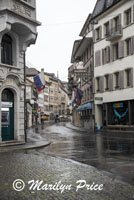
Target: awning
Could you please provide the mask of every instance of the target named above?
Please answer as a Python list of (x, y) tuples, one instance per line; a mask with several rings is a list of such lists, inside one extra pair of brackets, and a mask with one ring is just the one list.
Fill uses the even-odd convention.
[(92, 103), (89, 103), (81, 105), (77, 108), (78, 111), (87, 110), (91, 110), (92, 108)]

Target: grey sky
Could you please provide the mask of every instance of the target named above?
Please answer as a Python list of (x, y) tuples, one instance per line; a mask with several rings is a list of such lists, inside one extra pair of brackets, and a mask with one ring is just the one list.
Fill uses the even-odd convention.
[(89, 13), (93, 10), (96, 0), (40, 0), (36, 0), (37, 8), (37, 20), (43, 24), (38, 28), (38, 37), (35, 45), (32, 45), (27, 51), (27, 62), (28, 66), (36, 67), (39, 71), (42, 67), (47, 72), (54, 72), (56, 75), (59, 70), (59, 77), (63, 80), (67, 80), (68, 71), (67, 70), (70, 65), (71, 55), (74, 40), (79, 39), (79, 34), (84, 23)]

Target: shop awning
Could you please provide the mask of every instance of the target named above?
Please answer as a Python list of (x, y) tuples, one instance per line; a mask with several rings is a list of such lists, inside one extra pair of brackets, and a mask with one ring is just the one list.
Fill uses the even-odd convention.
[(81, 105), (77, 108), (78, 111), (87, 110), (91, 110), (92, 108), (92, 103), (89, 103)]

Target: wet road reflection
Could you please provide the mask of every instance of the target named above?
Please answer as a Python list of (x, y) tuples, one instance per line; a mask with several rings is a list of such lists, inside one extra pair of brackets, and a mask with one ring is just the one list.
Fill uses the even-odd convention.
[(34, 131), (38, 134), (39, 132), (43, 138), (52, 142), (51, 145), (43, 149), (37, 150), (42, 153), (46, 153), (55, 156), (63, 157), (69, 159), (70, 159), (91, 165), (101, 170), (111, 172), (117, 177), (131, 184), (134, 184), (134, 133), (125, 133), (120, 134), (115, 132), (113, 133), (99, 133), (95, 134), (90, 132), (82, 132), (70, 129), (66, 127), (66, 123), (60, 123), (56, 124), (49, 125), (47, 124), (36, 127)]

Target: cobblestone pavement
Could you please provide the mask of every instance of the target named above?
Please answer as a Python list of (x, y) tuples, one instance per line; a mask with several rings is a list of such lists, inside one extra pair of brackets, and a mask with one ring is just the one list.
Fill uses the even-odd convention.
[[(113, 177), (106, 173), (100, 172), (94, 168), (87, 165), (81, 164), (70, 160), (66, 160), (62, 158), (54, 157), (43, 154), (33, 150), (33, 151), (2, 153), (0, 155), (0, 200), (134, 200), (134, 187), (128, 184), (124, 183), (119, 180), (115, 180)], [(25, 182), (25, 187), (23, 191), (18, 192), (13, 189), (13, 181), (17, 179), (21, 179)], [(38, 189), (43, 189), (37, 192), (37, 188), (34, 190), (29, 190), (31, 185), (27, 183), (31, 180), (38, 180), (43, 182)], [(103, 184), (103, 190), (99, 191), (99, 190), (95, 191), (88, 187), (88, 189), (84, 186), (85, 182), (89, 185), (94, 183), (99, 185)], [(66, 186), (71, 184), (62, 193), (60, 188), (57, 192), (55, 188), (61, 187), (61, 183)], [(76, 191), (78, 185), (77, 181), (83, 180), (83, 187)], [(58, 184), (60, 186), (55, 186), (52, 191), (50, 185), (48, 190), (46, 190), (46, 186), (48, 186), (44, 184), (49, 184), (54, 185)], [(17, 189), (21, 189), (21, 184), (19, 183), (15, 185)]]

